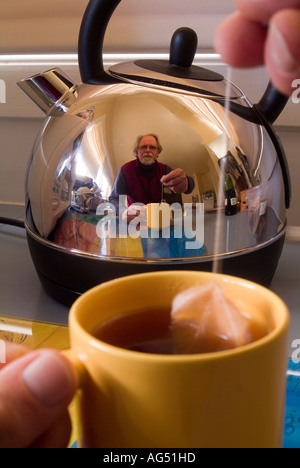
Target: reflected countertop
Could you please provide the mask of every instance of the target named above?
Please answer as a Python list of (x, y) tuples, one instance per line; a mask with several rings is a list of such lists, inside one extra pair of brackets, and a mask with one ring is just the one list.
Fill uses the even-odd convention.
[[(42, 288), (32, 262), (27, 244), (25, 230), (18, 227), (0, 224), (0, 256), (1, 260), (0, 273), (0, 315), (36, 321), (67, 325), (68, 321), (69, 308), (52, 299)], [(300, 339), (300, 242), (294, 242), (286, 241), (281, 259), (272, 284), (271, 289), (281, 297), (287, 304), (291, 313), (291, 329), (290, 338), (292, 355), (293, 350), (292, 345), (295, 339)], [(23, 208), (0, 205), (0, 216), (22, 219), (23, 215)]]

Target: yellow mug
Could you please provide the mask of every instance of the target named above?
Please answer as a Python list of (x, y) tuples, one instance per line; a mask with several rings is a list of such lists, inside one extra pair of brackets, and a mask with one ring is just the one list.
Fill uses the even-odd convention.
[[(202, 272), (173, 271), (135, 275), (110, 281), (94, 288), (82, 295), (73, 305), (70, 312), (71, 358), (80, 362), (82, 378), (80, 395), (78, 401), (80, 428), (79, 447), (130, 448), (281, 447), (285, 407), (286, 375), (288, 353), (289, 311), (279, 297), (263, 287), (239, 278)], [(195, 285), (208, 283), (214, 279), (220, 283), (225, 292), (238, 307), (244, 304), (249, 312), (257, 315), (273, 329), (267, 336), (255, 342), (235, 349), (205, 354), (185, 355), (148, 354), (119, 348), (96, 339), (91, 332), (105, 321), (131, 311), (143, 310), (147, 307), (169, 307), (175, 295), (181, 291)]]

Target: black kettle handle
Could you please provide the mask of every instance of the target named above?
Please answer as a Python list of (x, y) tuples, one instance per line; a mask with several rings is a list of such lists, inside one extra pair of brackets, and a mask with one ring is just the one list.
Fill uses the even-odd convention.
[[(261, 115), (264, 115), (264, 121), (267, 120), (269, 124), (273, 124), (277, 119), (285, 107), (287, 103), (289, 98), (285, 95), (282, 94), (269, 82), (265, 92), (259, 102), (251, 107), (243, 106), (237, 103), (233, 99), (230, 103), (230, 110), (244, 119), (250, 122), (260, 125), (262, 124)], [(223, 102), (225, 106), (225, 101), (223, 101)]]
[(270, 81), (265, 92), (258, 104), (254, 105), (254, 108), (264, 115), (268, 122), (272, 124), (275, 122), (285, 107), (289, 99), (288, 96), (282, 94), (273, 86)]
[(121, 0), (90, 0), (83, 17), (79, 35), (78, 50), (79, 69), (83, 83), (96, 85), (119, 82), (113, 78), (105, 72), (103, 64), (103, 48), (104, 38), (108, 24), (114, 12)]
[(287, 209), (289, 210), (292, 196), (292, 191), (290, 174), (287, 160), (284, 149), (279, 138), (273, 129), (272, 125), (277, 119), (287, 104), (289, 98), (278, 91), (270, 82), (263, 96), (258, 104), (254, 105), (254, 109), (259, 116), (262, 124), (268, 133), (273, 143), (277, 153), (282, 172), (285, 190), (285, 204)]

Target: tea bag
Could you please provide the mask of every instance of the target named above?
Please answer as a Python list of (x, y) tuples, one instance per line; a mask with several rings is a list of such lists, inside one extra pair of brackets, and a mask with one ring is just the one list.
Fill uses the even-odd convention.
[(251, 317), (240, 311), (225, 297), (221, 287), (218, 283), (214, 282), (205, 285), (197, 286), (184, 291), (176, 296), (173, 301), (171, 313), (171, 332), (176, 354), (183, 354), (213, 352), (231, 349), (247, 344), (260, 338), (268, 333), (267, 327), (261, 325), (253, 324)]

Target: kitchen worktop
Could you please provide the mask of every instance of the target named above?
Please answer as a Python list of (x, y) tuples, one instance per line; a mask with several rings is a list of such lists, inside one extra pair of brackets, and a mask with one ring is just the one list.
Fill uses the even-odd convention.
[[(69, 308), (59, 303), (48, 295), (41, 286), (32, 262), (27, 244), (25, 230), (15, 226), (0, 224), (0, 256), (1, 260), (0, 269), (0, 315), (8, 316), (30, 320), (67, 325), (68, 321)], [(300, 243), (287, 240), (271, 288), (276, 293), (287, 303), (291, 313), (290, 356), (293, 351), (292, 345), (295, 339), (300, 339)], [(0, 216), (23, 219), (23, 208), (0, 205)]]

